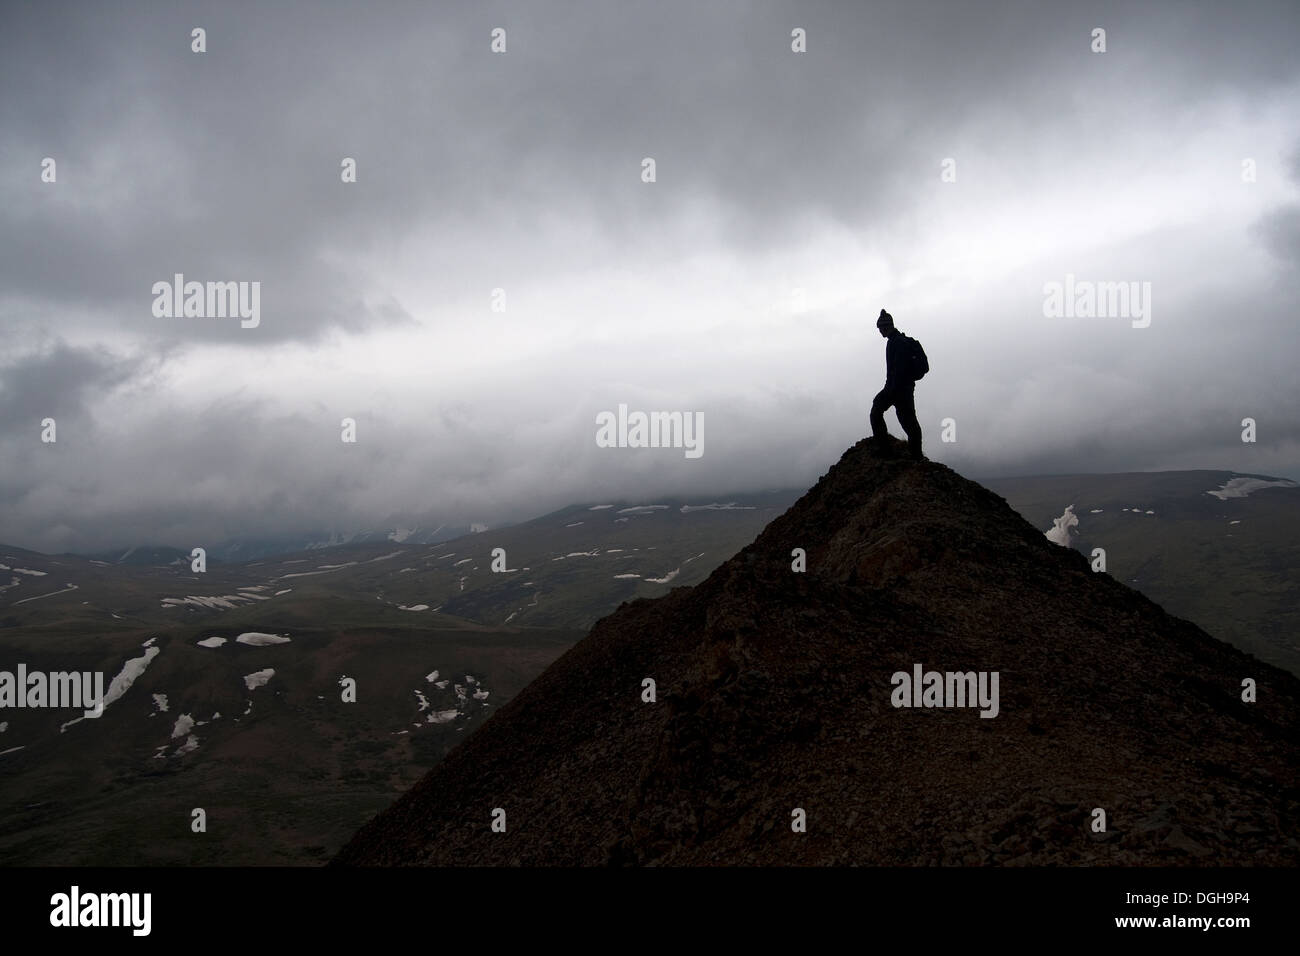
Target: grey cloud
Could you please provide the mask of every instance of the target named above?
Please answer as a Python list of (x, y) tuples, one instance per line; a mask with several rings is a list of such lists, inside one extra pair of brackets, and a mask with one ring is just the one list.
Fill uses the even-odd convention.
[[(0, 315), (15, 347), (0, 378), (9, 508), (0, 539), (57, 547), (376, 523), (393, 510), (495, 522), (590, 498), (784, 487), (810, 482), (862, 431), (883, 361), (871, 327), (831, 347), (841, 316), (817, 311), (791, 321), (806, 345), (781, 371), (723, 350), (701, 357), (671, 335), (622, 346), (644, 320), (633, 303), (602, 299), (601, 280), (631, 274), (691, 305), (690, 266), (716, 252), (747, 261), (845, 234), (896, 273), (913, 266), (908, 251), (934, 228), (917, 212), (936, 195), (940, 158), (959, 156), (970, 195), (1005, 181), (1031, 195), (1080, 186), (1056, 163), (1075, 156), (1125, 157), (1138, 169), (1168, 158), (1130, 145), (1217, 104), (1248, 112), (1297, 80), (1295, 3), (720, 3), (11, 4), (0, 46)], [(937, 369), (918, 394), (932, 447), (940, 417), (960, 408), (962, 442), (933, 452), (962, 468), (986, 474), (1172, 467), (1237, 467), (1234, 420), (1252, 412), (1268, 425), (1270, 468), (1297, 470), (1294, 293), (1300, 224), (1294, 204), (1266, 212), (1249, 238), (1286, 270), (1277, 286), (1203, 295), (1180, 253), (1222, 242), (1239, 252), (1239, 237), (1147, 233), (1101, 250), (1071, 248), (1015, 271), (992, 294), (971, 283), (940, 316), (899, 295), (898, 322), (925, 341)], [(373, 400), (353, 404), (366, 438), (348, 459), (338, 446), (339, 409), (318, 394), (263, 404), (232, 389), (195, 404), (174, 404), (156, 376), (216, 347), (328, 349), (332, 336), (465, 326), (464, 308), (508, 286), (511, 316), (483, 318), (478, 347), (508, 353), (521, 313), (555, 339), (509, 381), (457, 386), (416, 407), (379, 366)], [(709, 453), (694, 469), (668, 457), (599, 455), (590, 438), (594, 411), (634, 400), (707, 409)], [(1162, 311), (1144, 338), (1118, 324), (1046, 323), (1041, 314), (1041, 283), (1066, 273), (1156, 279)], [(191, 279), (262, 281), (263, 325), (153, 319), (150, 286), (178, 272)], [(87, 425), (65, 462), (32, 460), (24, 443), (37, 413)], [(132, 389), (142, 400), (113, 404), (120, 447), (94, 431), (97, 397)], [(557, 276), (571, 277), (566, 299), (530, 308), (529, 292)], [(59, 185), (39, 183), (38, 162), (47, 154), (59, 160)], [(509, 54), (488, 53), (488, 31), (507, 27)], [(1086, 52), (1092, 27), (1108, 29), (1108, 54)], [(189, 29), (207, 28), (209, 53), (189, 53)], [(339, 183), (341, 157), (358, 159), (358, 184)], [(809, 54), (789, 53), (789, 31), (807, 28)], [(638, 181), (642, 156), (658, 160), (658, 183)], [(1031, 222), (1046, 237), (1069, 231), (1070, 222)], [(976, 249), (986, 222), (961, 224)], [(1225, 156), (1250, 155), (1251, 144), (1223, 143)], [(1286, 160), (1300, 179), (1300, 150)]]
[(89, 418), (96, 400), (126, 383), (136, 381), (151, 367), (150, 361), (145, 356), (117, 356), (102, 348), (73, 346), (61, 340), (53, 340), (34, 353), (12, 356), (0, 368), (0, 408), (4, 408), (4, 416), (0, 420), (0, 436), (26, 435), (38, 441), (41, 420), (47, 417), (66, 422), (79, 422)]
[[(202, 322), (182, 327), (183, 338), (250, 343), (385, 323), (385, 315), (356, 309), (363, 277), (333, 274), (320, 259), (385, 249), (415, 229), (431, 230), (447, 256), (429, 267), (464, 274), (466, 261), (455, 252), (465, 232), (498, 238), (516, 280), (566, 261), (564, 250), (548, 248), (537, 217), (555, 209), (591, 219), (611, 244), (654, 243), (665, 220), (700, 200), (712, 203), (727, 238), (739, 247), (768, 245), (820, 218), (867, 231), (902, 212), (934, 181), (938, 160), (956, 146), (1034, 136), (1040, 116), (1068, 126), (1082, 84), (1124, 109), (1121, 75), (1177, 98), (1186, 78), (1229, 86), (1277, 82), (1296, 73), (1282, 26), (1298, 20), (1294, 6), (1261, 4), (1252, 17), (1206, 7), (1193, 31), (1165, 8), (1102, 7), (1092, 18), (1069, 6), (896, 3), (869, 7), (725, 3), (628, 7), (596, 4), (446, 6), (398, 5), (199, 6), (191, 9), (128, 5), (112, 16), (98, 5), (20, 8), (8, 36), (24, 45), (6, 57), (4, 123), (28, 149), (7, 153), (6, 197), (23, 244), (0, 268), (6, 287), (103, 307), (138, 334), (149, 284), (178, 270), (197, 278), (261, 279), (275, 317), (257, 339)], [(61, 185), (74, 199), (51, 210), (48, 187), (35, 180), (35, 160), (47, 151), (61, 159)], [(1110, 24), (1113, 48), (1103, 66), (1086, 54), (1087, 25), (1099, 18)], [(502, 58), (487, 53), (487, 30), (500, 22), (510, 28), (511, 51)], [(360, 182), (346, 190), (338, 183), (338, 161), (345, 154), (360, 160)], [(636, 179), (644, 154), (658, 159), (660, 180), (651, 192)], [(811, 53), (796, 58), (787, 49), (793, 24), (809, 30)], [(202, 20), (210, 49), (200, 57), (188, 51), (188, 28)], [(1249, 44), (1229, 42), (1248, 28)]]

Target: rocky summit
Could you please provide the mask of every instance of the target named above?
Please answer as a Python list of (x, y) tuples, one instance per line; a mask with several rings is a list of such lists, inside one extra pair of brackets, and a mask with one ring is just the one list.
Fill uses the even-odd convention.
[(936, 462), (911, 460), (893, 439), (882, 446), (860, 441), (799, 501), (701, 584), (621, 605), (347, 844), (335, 865), (1207, 865), (1294, 864), (1297, 854), (1300, 681), (1172, 616), (1020, 518), (1002, 498)]

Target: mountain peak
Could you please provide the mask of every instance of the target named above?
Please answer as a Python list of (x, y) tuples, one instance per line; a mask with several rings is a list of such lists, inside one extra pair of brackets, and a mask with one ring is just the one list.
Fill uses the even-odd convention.
[(876, 587), (890, 586), (899, 579), (947, 572), (954, 563), (1002, 570), (1009, 560), (1040, 560), (1048, 552), (1071, 569), (1088, 571), (1087, 561), (1075, 551), (1042, 549), (1044, 534), (1026, 523), (1001, 497), (938, 463), (908, 459), (904, 443), (892, 438), (881, 448), (867, 439), (850, 448), (822, 479), (791, 508), (768, 526), (756, 541), (738, 556), (749, 562), (774, 560), (798, 547), (807, 551), (809, 576)]
[[(1298, 680), (1214, 639), (1090, 566), (1079, 552), (1052, 544), (996, 495), (936, 462), (910, 460), (892, 438), (884, 447), (861, 441), (752, 543), (697, 586), (622, 605), (350, 841), (336, 864), (1016, 864), (1272, 863), (1293, 862), (1297, 842), (1284, 830), (1297, 808)], [(1246, 679), (1255, 682), (1257, 703), (1242, 700)]]

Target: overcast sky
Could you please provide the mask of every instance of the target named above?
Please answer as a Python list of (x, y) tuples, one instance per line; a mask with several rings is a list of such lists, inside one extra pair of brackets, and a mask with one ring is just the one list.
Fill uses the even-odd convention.
[[(573, 503), (807, 486), (869, 429), (866, 412), (884, 377), (884, 344), (873, 324), (882, 306), (927, 348), (932, 371), (916, 388), (927, 453), (969, 476), (1206, 468), (1300, 477), (1300, 3), (1083, 3), (443, 2), (376, 3), (5, 3), (0, 24), (0, 542), (47, 551), (218, 540), (237, 535), (436, 521), (504, 524)], [(618, 408), (703, 413), (705, 450), (597, 448), (596, 414)], [(260, 320), (153, 316), (153, 283), (185, 280), (261, 282)], [(1043, 287), (1070, 274), (1081, 281), (1150, 283), (1149, 325), (1124, 316), (1048, 317)], [(1244, 417), (1257, 420), (1257, 443), (1240, 441)], [(341, 442), (342, 418), (357, 420), (356, 443)], [(941, 419), (955, 419), (956, 442), (940, 442)], [(342, 183), (343, 158), (356, 159), (356, 183)], [(206, 52), (192, 52), (192, 28), (206, 30)], [(42, 442), (42, 419), (55, 419), (57, 441)], [(794, 29), (806, 30), (806, 53), (791, 50)], [(41, 181), (45, 158), (55, 159), (56, 182)], [(1105, 53), (1093, 52), (1093, 28), (1105, 29)], [(505, 53), (490, 49), (496, 27), (505, 29)]]

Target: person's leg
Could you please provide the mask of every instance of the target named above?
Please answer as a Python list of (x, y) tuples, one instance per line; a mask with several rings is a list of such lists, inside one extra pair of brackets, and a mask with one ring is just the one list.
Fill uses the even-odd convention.
[(884, 413), (893, 403), (891, 396), (887, 390), (882, 389), (874, 398), (869, 416), (872, 430), (872, 439), (881, 440), (888, 437), (888, 432), (884, 420)]
[(922, 458), (922, 434), (920, 425), (916, 415), (914, 389), (901, 389), (898, 394), (895, 403), (896, 414), (903, 429), (908, 439), (909, 451), (914, 458)]

